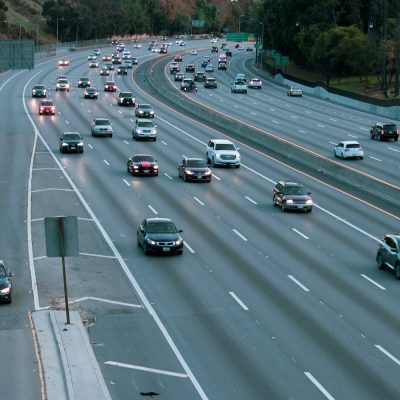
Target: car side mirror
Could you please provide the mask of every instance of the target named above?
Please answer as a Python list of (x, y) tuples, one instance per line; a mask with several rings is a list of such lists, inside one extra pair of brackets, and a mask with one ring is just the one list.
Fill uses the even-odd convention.
[(311, 195), (311, 192), (307, 192), (308, 195)]
[(180, 229), (179, 228), (178, 233), (182, 233), (183, 231), (184, 230)]
[(238, 147), (235, 149), (238, 151), (240, 151), (240, 148)]
[(15, 273), (11, 272), (10, 272), (8, 276), (10, 277), (15, 276)]
[(63, 139), (64, 138), (60, 137), (60, 140), (63, 141)]

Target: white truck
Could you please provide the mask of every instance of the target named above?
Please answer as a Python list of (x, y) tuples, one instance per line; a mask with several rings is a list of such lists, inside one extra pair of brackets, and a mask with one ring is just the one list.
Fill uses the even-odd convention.
[(237, 80), (231, 83), (231, 93), (247, 93), (247, 89), (248, 89), (247, 85), (244, 81), (240, 80)]

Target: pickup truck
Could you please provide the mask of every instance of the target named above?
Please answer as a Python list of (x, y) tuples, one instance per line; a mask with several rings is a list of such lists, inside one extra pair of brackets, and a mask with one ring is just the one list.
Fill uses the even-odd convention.
[(247, 85), (244, 81), (240, 80), (232, 82), (231, 87), (231, 93), (247, 93)]

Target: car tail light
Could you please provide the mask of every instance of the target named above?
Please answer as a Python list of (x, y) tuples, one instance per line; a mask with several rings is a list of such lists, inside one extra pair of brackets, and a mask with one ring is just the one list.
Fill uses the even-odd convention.
[(381, 130), (380, 133), (382, 135), (384, 135), (384, 130)]

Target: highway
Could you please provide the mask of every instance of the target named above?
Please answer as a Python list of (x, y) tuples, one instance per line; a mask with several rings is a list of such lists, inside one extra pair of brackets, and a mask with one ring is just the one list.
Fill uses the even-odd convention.
[[(27, 310), (62, 306), (63, 293), (58, 259), (45, 258), (43, 217), (58, 215), (78, 215), (79, 223), (80, 257), (67, 259), (70, 302), (87, 322), (89, 335), (113, 400), (141, 398), (140, 393), (156, 392), (164, 399), (399, 399), (400, 389), (393, 378), (400, 367), (398, 294), (398, 283), (392, 273), (376, 268), (375, 257), (378, 241), (386, 233), (398, 231), (399, 211), (383, 201), (380, 208), (348, 192), (346, 187), (335, 187), (240, 142), (242, 165), (240, 169), (214, 168), (211, 184), (185, 183), (176, 174), (182, 156), (204, 157), (207, 140), (222, 137), (221, 133), (166, 106), (141, 89), (143, 76), (134, 74), (113, 77), (120, 90), (131, 90), (139, 102), (151, 103), (156, 110), (157, 142), (137, 142), (132, 139), (133, 108), (116, 106), (116, 94), (101, 91), (104, 80), (97, 69), (88, 69), (87, 52), (70, 55), (71, 65), (61, 70), (54, 59), (37, 66), (34, 71), (25, 71), (2, 88), (3, 123), (0, 130), (9, 145), (2, 149), (2, 171), (11, 171), (7, 177), (2, 174), (2, 183), (11, 189), (0, 198), (9, 207), (1, 213), (3, 224), (14, 227), (16, 238), (7, 229), (0, 237), (8, 258), (16, 265), (14, 303), (1, 307), (1, 313), (19, 314), (17, 320), (8, 318), (9, 330), (3, 331), (9, 344), (11, 370), (19, 365), (13, 356), (22, 344), (14, 342), (18, 325), (26, 332), (20, 340), (28, 349), (22, 356), (25, 361), (34, 359), (26, 319)], [(246, 54), (235, 53), (228, 70), (215, 72), (221, 88), (188, 94), (192, 98), (228, 115), (332, 158), (332, 143), (353, 134), (372, 158), (343, 162), (397, 185), (398, 152), (398, 143), (370, 141), (367, 130), (377, 117), (310, 98), (287, 98), (284, 90), (265, 83), (263, 90), (242, 95), (231, 95), (228, 84), (236, 72), (242, 72)], [(145, 256), (136, 243), (136, 228), (145, 217), (170, 217), (183, 232), (185, 247), (182, 257)], [(312, 214), (285, 213), (272, 205), (272, 188), (281, 179), (298, 179), (311, 191), (315, 204)], [(159, 177), (131, 177), (126, 170), (127, 157), (140, 152), (150, 152), (160, 163)], [(57, 106), (56, 116), (38, 116), (38, 100), (30, 97), (31, 86), (44, 83)], [(84, 136), (84, 154), (59, 154), (59, 138), (64, 131), (78, 131)], [(93, 138), (89, 131), (92, 118), (109, 117), (115, 130), (113, 138)], [(85, 100), (77, 86), (79, 77), (89, 75), (100, 90), (99, 100)], [(74, 86), (70, 92), (55, 92), (56, 77), (65, 73)], [(40, 385), (35, 373), (21, 387), (34, 387), (33, 399), (37, 399)], [(144, 48), (135, 51), (141, 63), (150, 58), (162, 59)], [(162, 67), (153, 68), (157, 79), (169, 79)], [(188, 42), (188, 47), (210, 47), (209, 43)], [(19, 398), (14, 385), (9, 385), (10, 398)], [(200, 51), (196, 64), (209, 51)], [(184, 55), (184, 65), (191, 55)]]

